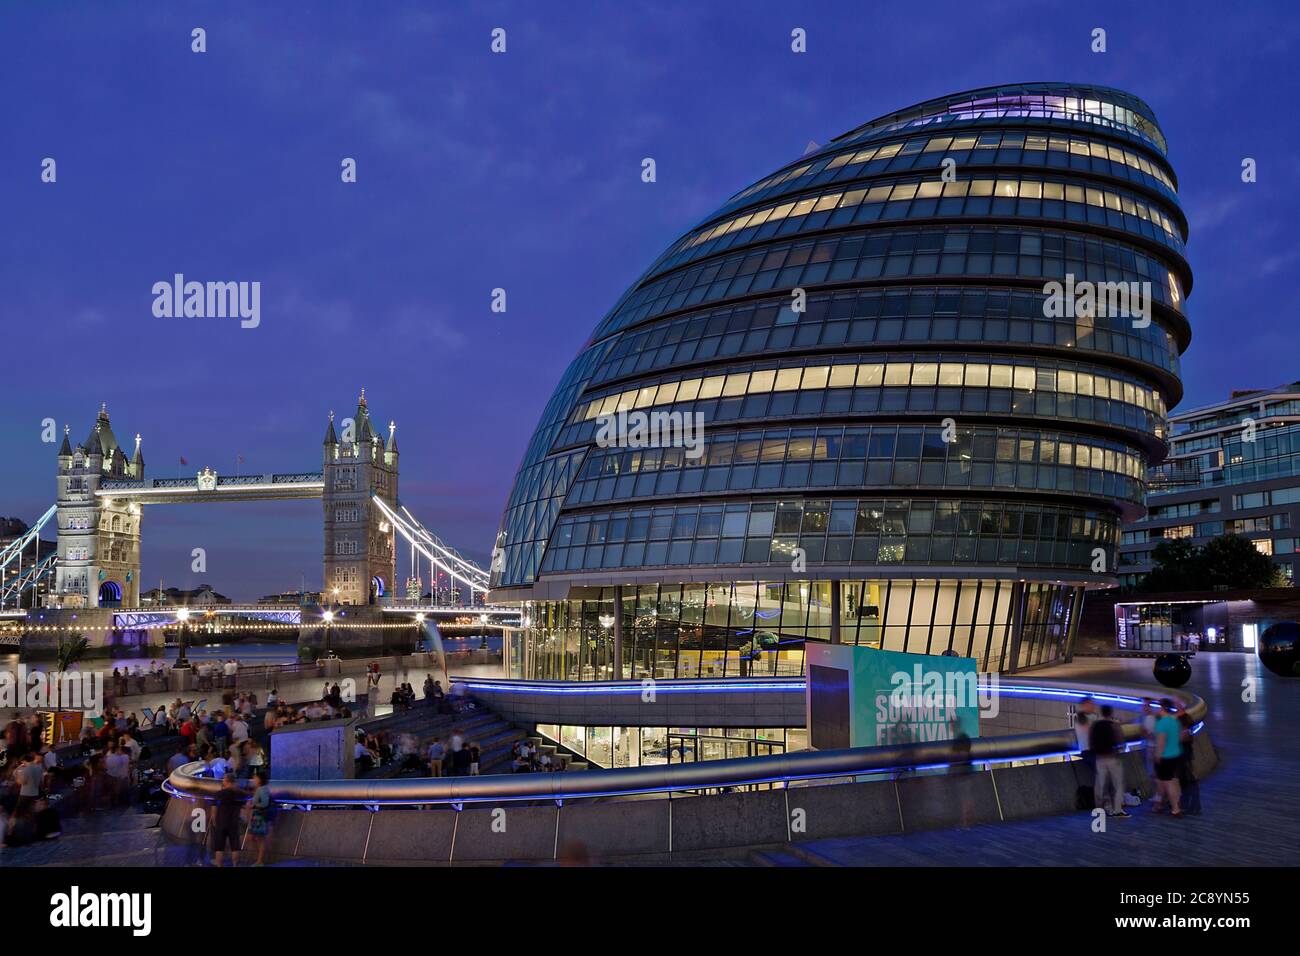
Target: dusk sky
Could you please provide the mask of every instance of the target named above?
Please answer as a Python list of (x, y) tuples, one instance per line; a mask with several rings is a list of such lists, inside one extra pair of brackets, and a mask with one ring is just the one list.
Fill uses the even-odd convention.
[[(744, 186), (863, 121), (934, 96), (993, 84), (1056, 80), (1119, 86), (1148, 101), (1164, 129), (1190, 227), (1192, 343), (1183, 364), (1187, 407), (1224, 398), (1229, 390), (1299, 380), (1300, 138), (1295, 117), (1300, 16), (1293, 1), (1269, 3), (517, 3), (15, 2), (0, 3), (0, 369), (6, 388), (0, 415), (0, 513), (32, 521), (54, 500), (57, 446), (42, 443), (41, 422), (50, 417), (84, 441), (102, 401), (124, 446), (140, 431), (149, 476), (219, 470), (318, 471), (328, 412), (350, 416), (363, 385), (377, 420), (398, 422), (402, 501), (435, 532), (485, 565), (513, 477), (539, 413), (564, 368), (620, 294), (670, 242)], [(152, 507), (145, 512), (143, 586), (209, 583), (238, 600), (321, 581), (321, 505), (315, 501)], [(244, 330), (235, 319), (155, 318), (151, 286), (177, 273), (198, 281), (260, 281), (261, 326)], [(190, 574), (191, 548), (207, 549), (208, 573)], [(1240, 181), (1244, 157), (1258, 161), (1258, 183)], [(343, 158), (356, 158), (358, 182), (340, 182)], [(790, 51), (793, 28), (807, 30), (808, 53)], [(207, 53), (190, 52), (193, 28), (207, 30)], [(1090, 52), (1093, 28), (1107, 30), (1107, 53)], [(657, 183), (641, 182), (642, 158), (656, 159)], [(506, 30), (507, 53), (490, 52), (494, 27)], [(41, 183), (44, 158), (57, 160), (57, 183)], [(490, 311), (495, 287), (506, 289), (508, 312)]]

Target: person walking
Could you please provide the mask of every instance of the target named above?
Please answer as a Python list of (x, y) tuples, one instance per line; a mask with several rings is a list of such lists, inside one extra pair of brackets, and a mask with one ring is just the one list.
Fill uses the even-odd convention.
[(1113, 719), (1113, 708), (1108, 704), (1101, 706), (1099, 718), (1092, 722), (1089, 731), (1089, 749), (1093, 752), (1096, 768), (1095, 783), (1094, 787), (1096, 806), (1105, 809), (1107, 805), (1107, 787), (1112, 789), (1110, 808), (1106, 811), (1111, 817), (1127, 818), (1131, 815), (1124, 809), (1124, 798), (1122, 756), (1124, 743), (1121, 726)]

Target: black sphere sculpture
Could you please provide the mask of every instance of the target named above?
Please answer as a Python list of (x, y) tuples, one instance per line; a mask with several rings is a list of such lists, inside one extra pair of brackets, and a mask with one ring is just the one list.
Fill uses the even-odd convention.
[(1268, 627), (1259, 639), (1257, 653), (1262, 663), (1272, 672), (1283, 677), (1300, 677), (1300, 624), (1293, 622), (1280, 622)]
[(1183, 686), (1191, 677), (1191, 665), (1186, 655), (1178, 654), (1164, 654), (1157, 657), (1153, 669), (1153, 673), (1156, 679), (1164, 686), (1174, 688)]

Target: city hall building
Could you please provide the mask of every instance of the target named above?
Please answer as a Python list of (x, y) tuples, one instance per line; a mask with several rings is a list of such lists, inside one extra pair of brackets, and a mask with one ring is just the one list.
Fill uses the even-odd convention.
[[(1183, 308), (1193, 280), (1184, 253), (1187, 230), (1163, 136), (1150, 107), (1130, 94), (1102, 87), (1041, 83), (982, 89), (931, 100), (870, 121), (742, 189), (670, 245), (602, 319), (561, 378), (526, 450), (505, 510), (493, 558), (492, 601), (522, 604), (525, 624), (507, 648), (512, 676), (541, 680), (756, 678), (803, 674), (806, 642), (825, 641), (976, 659), (980, 671), (1012, 671), (1069, 655), (1085, 588), (1114, 585), (1120, 525), (1141, 512), (1147, 469), (1166, 455), (1167, 409), (1180, 399), (1179, 358), (1191, 335)], [(1121, 310), (1106, 302), (1107, 288), (1141, 292)], [(600, 756), (621, 764), (606, 734)], [(1092, 285), (1096, 301), (1074, 294)]]

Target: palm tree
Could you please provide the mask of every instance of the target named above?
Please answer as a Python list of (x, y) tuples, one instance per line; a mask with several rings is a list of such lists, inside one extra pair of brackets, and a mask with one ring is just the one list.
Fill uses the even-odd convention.
[(60, 637), (57, 652), (57, 670), (63, 674), (69, 671), (72, 664), (79, 660), (88, 648), (88, 639), (84, 636), (79, 635), (66, 641)]

